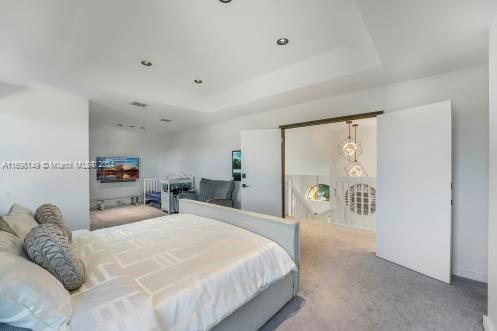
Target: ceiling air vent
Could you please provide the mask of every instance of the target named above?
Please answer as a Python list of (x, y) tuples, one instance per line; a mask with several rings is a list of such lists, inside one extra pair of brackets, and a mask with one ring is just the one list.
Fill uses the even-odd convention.
[(130, 102), (130, 105), (139, 107), (144, 108), (148, 106), (149, 105), (139, 102), (135, 101), (131, 101), (133, 102)]

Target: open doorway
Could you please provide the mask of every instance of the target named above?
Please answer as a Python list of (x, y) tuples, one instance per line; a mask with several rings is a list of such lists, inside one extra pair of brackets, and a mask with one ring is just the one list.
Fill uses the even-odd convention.
[(285, 133), (285, 217), (291, 217), (306, 221), (343, 226), (371, 231), (373, 235), (376, 228), (376, 187), (377, 165), (377, 122), (376, 117), (352, 120), (287, 129)]
[[(242, 131), (241, 137), (242, 163), (242, 192), (241, 197), (243, 209), (278, 216), (289, 215), (288, 205), (293, 203), (292, 196), (288, 189), (287, 175), (310, 175), (318, 180), (317, 192), (301, 191), (301, 196), (309, 194), (326, 197), (326, 187), (318, 186), (324, 177), (329, 177), (328, 182), (330, 189), (329, 214), (311, 212), (310, 218), (322, 216), (335, 226), (348, 225), (360, 226), (365, 217), (375, 216), (376, 256), (448, 283), (451, 277), (452, 187), (452, 102), (449, 100), (427, 105), (384, 113), (380, 112), (363, 114), (279, 126), (281, 130), (271, 129)], [(348, 176), (345, 171), (363, 172), (348, 163), (346, 167), (335, 166), (342, 171), (344, 185), (340, 185), (338, 172), (307, 173), (288, 171), (287, 152), (287, 137), (293, 129), (340, 123), (348, 129), (347, 120), (357, 121), (377, 117), (377, 190), (371, 181), (374, 174), (374, 161), (372, 168), (363, 170), (369, 176)], [(308, 138), (301, 140), (301, 152), (298, 159), (302, 161), (318, 155), (329, 156), (337, 147), (337, 141), (321, 152), (312, 150), (314, 140)], [(357, 141), (363, 140), (361, 129), (367, 125), (358, 127)], [(363, 164), (365, 154), (357, 155), (357, 162)], [(294, 205), (292, 213), (302, 209), (302, 205)], [(317, 141), (324, 142), (332, 139), (325, 137)], [(333, 199), (333, 184), (336, 190), (336, 199)], [(349, 136), (342, 133), (344, 139)], [(310, 180), (304, 176), (301, 180)]]

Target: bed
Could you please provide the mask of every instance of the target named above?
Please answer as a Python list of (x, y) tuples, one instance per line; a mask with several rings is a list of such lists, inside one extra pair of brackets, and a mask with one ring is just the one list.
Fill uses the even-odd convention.
[(180, 214), (166, 216), (97, 231), (75, 233), (74, 248), (86, 265), (87, 280), (83, 286), (71, 295), (73, 310), (71, 328), (75, 330), (257, 330), (297, 294), (299, 275), (300, 230), (297, 222), (190, 200), (180, 200)]

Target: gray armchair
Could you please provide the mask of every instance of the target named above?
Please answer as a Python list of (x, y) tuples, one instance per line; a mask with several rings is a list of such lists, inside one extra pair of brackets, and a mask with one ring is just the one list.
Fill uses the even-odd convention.
[(203, 178), (200, 181), (198, 193), (183, 193), (178, 195), (178, 199), (188, 199), (200, 201), (228, 207), (233, 207), (232, 193), (234, 189), (234, 181), (228, 181), (214, 180)]

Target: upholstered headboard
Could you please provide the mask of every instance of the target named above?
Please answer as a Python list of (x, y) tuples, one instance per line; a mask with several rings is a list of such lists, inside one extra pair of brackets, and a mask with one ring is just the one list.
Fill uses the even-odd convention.
[(295, 262), (298, 268), (300, 268), (300, 227), (299, 222), (262, 214), (224, 207), (197, 201), (184, 199), (180, 199), (179, 204), (179, 211), (183, 214), (192, 214), (217, 220), (234, 225), (265, 237), (275, 242), (285, 249)]

